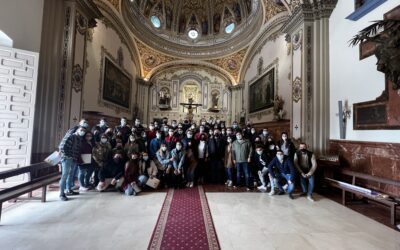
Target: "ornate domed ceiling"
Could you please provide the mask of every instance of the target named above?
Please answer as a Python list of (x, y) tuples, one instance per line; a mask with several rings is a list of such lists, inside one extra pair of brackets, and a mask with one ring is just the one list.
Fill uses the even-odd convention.
[(261, 27), (263, 19), (263, 13), (260, 0), (145, 0), (124, 0), (122, 6), (124, 17), (133, 32), (140, 40), (144, 41), (153, 47), (169, 53), (173, 53), (177, 56), (184, 57), (216, 57), (233, 51), (237, 51), (247, 45), (252, 38), (257, 34)]

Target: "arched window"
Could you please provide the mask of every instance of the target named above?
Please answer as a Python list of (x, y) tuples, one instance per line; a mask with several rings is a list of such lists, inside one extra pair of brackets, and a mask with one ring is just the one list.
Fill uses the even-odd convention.
[(151, 20), (152, 25), (156, 28), (160, 28), (161, 27), (161, 23), (160, 19), (156, 16), (151, 16), (150, 20)]

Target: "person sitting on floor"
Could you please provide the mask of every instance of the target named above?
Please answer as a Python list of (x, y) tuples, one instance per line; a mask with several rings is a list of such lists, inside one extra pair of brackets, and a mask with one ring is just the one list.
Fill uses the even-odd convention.
[[(122, 184), (120, 180), (121, 176), (122, 178), (124, 174), (125, 159), (124, 161), (124, 154), (123, 150), (119, 150), (121, 151), (115, 151), (115, 152), (112, 159), (109, 164), (107, 164), (99, 170), (99, 177), (100, 181), (97, 187), (97, 190), (101, 192), (102, 191), (106, 190), (109, 186), (110, 185), (116, 188), (118, 188), (118, 187), (117, 183), (120, 182)], [(106, 179), (108, 178), (112, 178), (111, 182), (107, 184)]]
[(140, 184), (139, 177), (140, 173), (139, 166), (139, 155), (136, 151), (131, 154), (131, 159), (125, 163), (124, 177), (124, 181), (122, 187), (126, 195), (136, 195), (138, 190), (139, 182)]
[(150, 159), (148, 153), (144, 152), (142, 155), (142, 157), (139, 162), (139, 175), (140, 173), (139, 179), (140, 185), (143, 189), (144, 188), (149, 178), (151, 178), (151, 179), (156, 177), (158, 172), (157, 167), (154, 161)]
[[(284, 155), (282, 150), (277, 150), (276, 156), (268, 165), (268, 170), (272, 177), (277, 179), (276, 182), (279, 192), (278, 194), (284, 194), (284, 190), (281, 184), (282, 181), (285, 181), (287, 183), (288, 187), (287, 191), (290, 198), (294, 199), (293, 195), (292, 194), (294, 190), (295, 173), (295, 169), (289, 157), (285, 156)], [(274, 195), (275, 194), (274, 190), (271, 190), (270, 195)], [(276, 172), (272, 169), (275, 167), (277, 171)]]

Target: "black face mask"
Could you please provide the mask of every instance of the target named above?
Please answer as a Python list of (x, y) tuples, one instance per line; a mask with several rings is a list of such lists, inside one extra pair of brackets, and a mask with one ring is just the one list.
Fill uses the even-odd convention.
[(306, 149), (302, 149), (300, 150), (302, 153), (306, 153), (308, 151)]

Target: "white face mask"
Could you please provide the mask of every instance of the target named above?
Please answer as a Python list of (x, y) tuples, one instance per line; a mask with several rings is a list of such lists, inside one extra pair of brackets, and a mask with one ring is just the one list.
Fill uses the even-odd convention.
[(187, 138), (191, 139), (193, 135), (191, 134), (187, 134)]
[(284, 140), (287, 140), (287, 137), (286, 136), (282, 136), (283, 141)]
[(84, 131), (80, 131), (78, 132), (79, 136), (83, 137), (84, 136), (86, 132)]
[(159, 140), (161, 138), (161, 134), (157, 134), (156, 136)]
[(181, 145), (177, 145), (176, 148), (177, 150), (181, 150), (182, 148), (182, 146)]
[(257, 154), (260, 155), (262, 154), (262, 151), (257, 151)]
[(106, 123), (104, 121), (100, 121), (100, 126), (102, 127), (106, 126)]
[(102, 142), (103, 144), (107, 143), (108, 140), (106, 138), (102, 138), (101, 140), (101, 144)]
[(255, 134), (256, 131), (252, 130), (251, 133), (254, 134)]
[(135, 125), (138, 126), (140, 125), (140, 122), (135, 122)]
[(168, 136), (173, 136), (174, 133), (172, 132), (167, 133), (170, 135)]
[(270, 146), (269, 144), (269, 149), (272, 150), (276, 147), (275, 146), (271, 144)]
[(161, 147), (162, 152), (163, 151), (166, 151), (168, 149), (165, 147)]
[(263, 135), (265, 136), (269, 134), (268, 133), (267, 131), (263, 131)]
[(150, 126), (149, 128), (150, 130), (154, 130), (154, 126)]
[(123, 128), (126, 124), (126, 121), (124, 120), (121, 121), (121, 125)]
[(284, 156), (282, 155), (278, 155), (275, 157), (277, 157), (279, 161), (283, 161)]
[(242, 140), (242, 136), (241, 135), (237, 135), (239, 136), (236, 136), (237, 140)]

